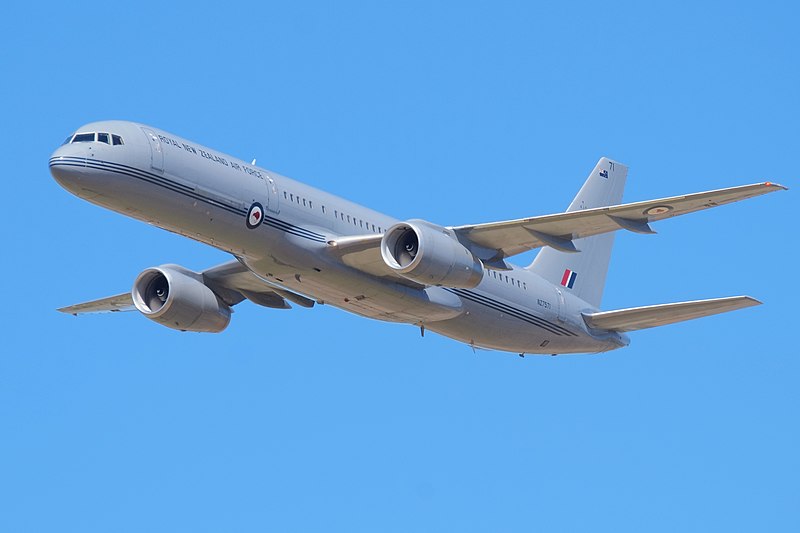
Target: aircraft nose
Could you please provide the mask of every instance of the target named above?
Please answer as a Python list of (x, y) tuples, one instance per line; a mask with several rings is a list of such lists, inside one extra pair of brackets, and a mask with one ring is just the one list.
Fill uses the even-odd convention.
[(54, 151), (50, 158), (49, 163), (50, 172), (54, 179), (63, 187), (69, 191), (75, 193), (78, 188), (85, 165), (85, 154), (80, 153), (80, 148), (73, 145), (63, 145)]

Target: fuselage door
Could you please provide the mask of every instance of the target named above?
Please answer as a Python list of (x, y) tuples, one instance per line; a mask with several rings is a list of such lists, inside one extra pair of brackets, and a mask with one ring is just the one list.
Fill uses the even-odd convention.
[(271, 213), (277, 214), (280, 212), (279, 203), (279, 197), (278, 192), (277, 185), (274, 178), (267, 176), (265, 180), (266, 185), (268, 190), (267, 201), (267, 208)]
[(151, 151), (151, 167), (156, 170), (163, 171), (164, 165), (164, 159), (163, 148), (157, 135), (151, 130), (143, 128), (143, 130), (148, 139)]
[(564, 322), (565, 318), (566, 308), (564, 294), (559, 288), (555, 288), (557, 295), (556, 301), (557, 311), (557, 317), (560, 322)]

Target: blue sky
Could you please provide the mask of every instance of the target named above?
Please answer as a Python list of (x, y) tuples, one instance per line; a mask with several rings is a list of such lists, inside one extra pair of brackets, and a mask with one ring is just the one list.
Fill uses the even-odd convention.
[(83, 202), (60, 188), (48, 175), (47, 156), (82, 123), (109, 118), (142, 121), (394, 215), (446, 224), (474, 223), (555, 212), (565, 208), (599, 157), (605, 155), (631, 165), (625, 199), (632, 201), (768, 180), (795, 186), (798, 138), (798, 11), (792, 3), (553, 3), (265, 3), (261, 5), (165, 2), (146, 5), (31, 3), (8, 5), (1, 23), (4, 161), (6, 240), (2, 276), (4, 340), (0, 364), (0, 531), (716, 531), (800, 530), (796, 252), (793, 190), (657, 224), (658, 236), (618, 235), (603, 306), (611, 308), (748, 293), (766, 305), (730, 314), (633, 334), (630, 348), (598, 356), (528, 357), (473, 351), (459, 343), (404, 326), (369, 321), (326, 307), (277, 312), (242, 303), (222, 335), (179, 334), (133, 314), (72, 318), (53, 311), (60, 306), (124, 291), (145, 267), (172, 262), (199, 269), (227, 260), (224, 254)]

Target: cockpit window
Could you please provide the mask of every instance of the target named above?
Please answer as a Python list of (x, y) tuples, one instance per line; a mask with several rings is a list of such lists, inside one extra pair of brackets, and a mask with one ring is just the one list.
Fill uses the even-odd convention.
[(105, 132), (97, 133), (94, 132), (90, 133), (79, 133), (69, 137), (65, 140), (64, 144), (84, 142), (101, 142), (107, 144), (120, 145), (124, 144), (122, 137), (118, 135)]
[(93, 142), (95, 139), (95, 133), (80, 133), (76, 134), (72, 140), (73, 143), (84, 142)]
[(65, 140), (62, 145), (64, 145), (69, 144), (72, 139), (73, 135), (69, 135)]

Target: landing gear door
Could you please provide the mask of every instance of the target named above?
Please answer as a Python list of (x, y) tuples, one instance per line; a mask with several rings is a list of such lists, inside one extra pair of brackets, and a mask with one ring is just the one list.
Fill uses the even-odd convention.
[(151, 151), (151, 165), (153, 169), (163, 171), (164, 165), (164, 161), (163, 148), (157, 135), (151, 130), (143, 128), (143, 130), (148, 139)]
[(267, 204), (266, 206), (267, 210), (277, 215), (280, 211), (278, 190), (277, 185), (274, 179), (270, 176), (266, 176), (265, 181), (267, 188)]

